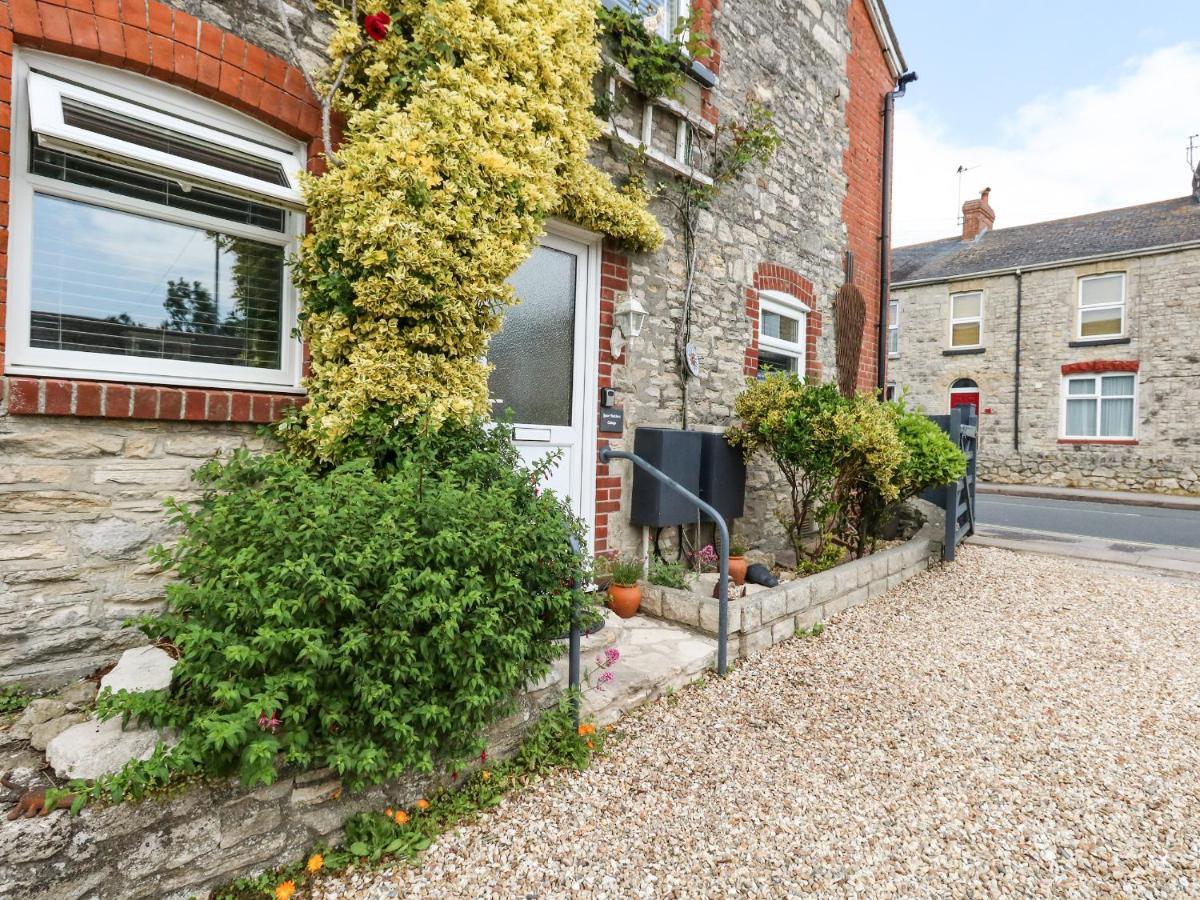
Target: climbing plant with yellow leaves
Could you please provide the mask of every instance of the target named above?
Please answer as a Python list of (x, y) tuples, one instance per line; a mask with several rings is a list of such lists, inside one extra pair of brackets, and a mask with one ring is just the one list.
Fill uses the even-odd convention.
[(329, 71), (324, 85), (346, 124), (327, 172), (305, 178), (305, 194), (310, 227), (294, 268), (303, 301), (301, 330), (312, 355), (307, 408), (281, 430), (288, 443), (322, 460), (335, 461), (385, 430), (413, 425), (437, 429), (447, 422), (466, 423), (488, 414), (486, 346), (515, 298), (506, 280), (530, 252), (548, 216), (559, 216), (644, 251), (658, 247), (662, 235), (637, 186), (621, 190), (587, 161), (591, 142), (599, 135), (592, 81), (600, 63), (593, 0), (389, 0), (362, 19), (334, 8)]

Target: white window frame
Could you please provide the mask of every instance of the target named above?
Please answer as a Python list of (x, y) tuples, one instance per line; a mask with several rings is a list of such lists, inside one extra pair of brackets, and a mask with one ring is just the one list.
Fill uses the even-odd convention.
[[(303, 144), (215, 102), (142, 76), (83, 61), (18, 49), (14, 57), (12, 151), (6, 374), (301, 393), (302, 346), (294, 331), (298, 320), (299, 298), (285, 262), (282, 294), (280, 367), (268, 369), (81, 351), (32, 347), (30, 339), (32, 303), (32, 218), (35, 192), (173, 223), (203, 228), (284, 248), (285, 259), (296, 254), (304, 228), (297, 175), (306, 162)], [(78, 153), (85, 138), (87, 155), (140, 171), (170, 172), (187, 180), (284, 208), (285, 230), (275, 231), (30, 174), (31, 100), (58, 105), (58, 112), (37, 109), (31, 119), (50, 129), (49, 141), (67, 144)], [(292, 187), (274, 185), (62, 124), (61, 96), (81, 96), (85, 91), (87, 101), (153, 122), (213, 140), (216, 135), (224, 144), (282, 164)], [(228, 182), (214, 182), (214, 173), (220, 173)]]
[[(661, 8), (665, 9), (667, 14), (663, 18), (656, 35), (668, 42), (672, 40), (675, 27), (680, 18), (687, 18), (690, 14), (691, 0), (661, 0), (662, 4)], [(628, 10), (624, 3), (619, 0), (605, 0), (605, 5), (611, 7), (617, 7)], [(640, 5), (640, 0), (632, 0), (629, 5), (637, 9)], [(643, 20), (655, 14), (651, 12), (650, 16), (644, 16)], [(686, 34), (681, 37), (686, 40)]]
[[(796, 360), (795, 374), (802, 378), (806, 376), (807, 360), (807, 318), (811, 309), (796, 297), (780, 291), (770, 290), (760, 290), (758, 294), (759, 302), (758, 325), (758, 344), (760, 349), (764, 348), (772, 352)], [(767, 336), (764, 331), (762, 323), (763, 312), (771, 312), (798, 322), (798, 340), (793, 342)]]
[[(1060, 428), (1060, 434), (1063, 439), (1093, 442), (1109, 442), (1122, 443), (1137, 440), (1139, 407), (1138, 398), (1139, 379), (1136, 371), (1109, 371), (1105, 372), (1075, 373), (1063, 376)], [(1133, 401), (1132, 420), (1132, 429), (1130, 435), (1114, 436), (1100, 436), (1100, 425), (1102, 418), (1102, 408), (1105, 399), (1128, 399), (1132, 396)], [(1067, 428), (1067, 404), (1070, 399), (1079, 400), (1096, 400), (1095, 435), (1077, 435), (1069, 434)], [(1133, 388), (1132, 395), (1120, 395), (1105, 398), (1102, 393), (1102, 382), (1105, 377), (1133, 377)], [(1074, 395), (1069, 394), (1069, 383), (1076, 380), (1095, 380), (1095, 389), (1092, 394)]]
[[(950, 294), (949, 322), (948, 335), (948, 348), (953, 349), (971, 349), (983, 346), (984, 338), (983, 319), (985, 298), (983, 290), (955, 292)], [(954, 326), (958, 324), (975, 323), (979, 324), (979, 340), (973, 344), (954, 344)], [(954, 299), (968, 296), (979, 296), (979, 314), (976, 316), (954, 317)]]
[[(896, 298), (889, 300), (889, 319), (887, 332), (888, 348), (888, 354), (889, 358), (898, 358), (900, 355), (899, 341), (900, 337), (900, 301)], [(894, 334), (894, 339), (895, 349), (892, 349)]]
[[(1126, 289), (1127, 281), (1125, 272), (1108, 272), (1085, 276), (1078, 278), (1076, 319), (1075, 328), (1076, 340), (1083, 342), (1097, 342), (1122, 339), (1126, 333)], [(1114, 277), (1119, 277), (1121, 284), (1121, 300), (1117, 303), (1094, 305), (1085, 307), (1083, 303), (1084, 282)], [(1120, 331), (1115, 334), (1084, 336), (1083, 331), (1083, 314), (1085, 310), (1103, 310), (1120, 309)]]

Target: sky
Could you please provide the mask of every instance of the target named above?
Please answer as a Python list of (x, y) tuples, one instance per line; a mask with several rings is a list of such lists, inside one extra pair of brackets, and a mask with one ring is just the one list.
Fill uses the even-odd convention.
[(1182, 196), (1191, 191), (1187, 160), (1188, 137), (1200, 132), (1200, 23), (1193, 4), (1175, 0), (1038, 0), (987, 0), (967, 4), (945, 0), (886, 0), (905, 59), (920, 78), (897, 103), (893, 226), (895, 246), (957, 235), (960, 204), (990, 186), (996, 229)]

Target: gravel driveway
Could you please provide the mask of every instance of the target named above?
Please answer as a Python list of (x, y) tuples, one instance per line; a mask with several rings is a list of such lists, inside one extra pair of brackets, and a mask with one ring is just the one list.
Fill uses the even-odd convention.
[(835, 621), (824, 635), (778, 645), (730, 674), (639, 711), (621, 723), (626, 736), (586, 774), (557, 776), (510, 799), (474, 824), (444, 837), (414, 866), (327, 881), (324, 896), (604, 897), (829, 896), (1200, 896), (1200, 582), (1174, 581), (1050, 557), (967, 546), (953, 566), (929, 572)]

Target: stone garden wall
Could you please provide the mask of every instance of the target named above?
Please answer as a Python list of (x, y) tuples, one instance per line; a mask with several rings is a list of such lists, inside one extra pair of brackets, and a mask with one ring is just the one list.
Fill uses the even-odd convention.
[[(329, 769), (286, 776), (272, 785), (248, 791), (232, 781), (188, 786), (170, 797), (108, 807), (88, 807), (76, 818), (61, 810), (44, 818), (0, 821), (0, 898), (164, 898), (176, 900), (205, 895), (212, 887), (298, 859), (319, 842), (338, 844), (344, 820), (358, 812), (408, 806), (450, 780), (448, 776), (413, 776), (353, 794), (343, 791), (340, 779)], [(537, 715), (557, 702), (562, 692), (562, 680), (551, 676), (521, 697), (518, 712), (488, 730), (488, 757), (499, 760), (511, 756)]]
[[(908, 541), (812, 576), (801, 578), (729, 602), (729, 658), (748, 658), (848, 609), (862, 604), (882, 594), (942, 559), (944, 520), (939, 509), (923, 501), (917, 501), (928, 520)], [(642, 612), (699, 629), (706, 634), (717, 635), (719, 622), (719, 600), (696, 593), (653, 585), (643, 585)]]

